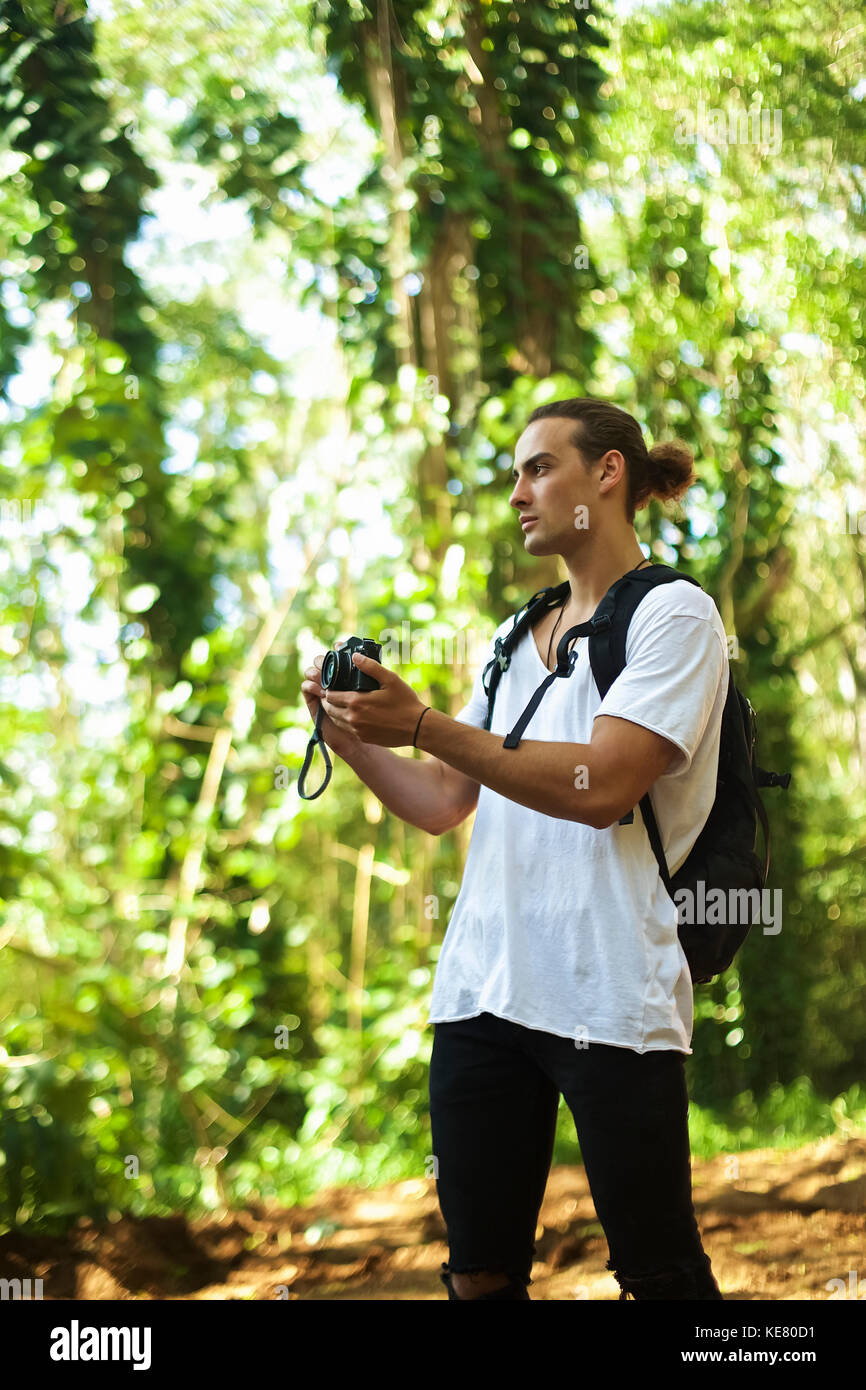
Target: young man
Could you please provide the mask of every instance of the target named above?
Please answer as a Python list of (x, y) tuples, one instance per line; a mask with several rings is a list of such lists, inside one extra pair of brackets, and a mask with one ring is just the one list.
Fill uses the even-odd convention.
[[(568, 629), (590, 618), (612, 582), (646, 563), (633, 526), (634, 510), (652, 497), (678, 497), (693, 479), (691, 454), (677, 443), (647, 449), (636, 420), (609, 404), (579, 397), (538, 408), (517, 443), (512, 498), (528, 553), (563, 557), (571, 595), (520, 640), (498, 687), (491, 732), (483, 728), (488, 704), (479, 669), (469, 702), (455, 720), (424, 705), (405, 682), (371, 658), (352, 658), (382, 686), (369, 693), (321, 691), (319, 656), (302, 686), (311, 714), (324, 705), (323, 736), (394, 814), (434, 834), (444, 833), (477, 808), (464, 876), (438, 960), (430, 1014), (434, 1035), (430, 1072), (431, 1129), (450, 1256), (440, 1275), (452, 1300), (528, 1299), (536, 1226), (550, 1166), (560, 1094), (572, 1111), (589, 1184), (622, 1299), (721, 1299), (698, 1229), (692, 1204), (684, 1057), (691, 1052), (693, 1001), (690, 973), (677, 933), (677, 909), (664, 888), (639, 809), (630, 825), (617, 823), (650, 789), (670, 873), (684, 861), (714, 801), (721, 718), (728, 685), (724, 626), (710, 596), (685, 581), (660, 585), (643, 598), (629, 625), (625, 669), (601, 702), (582, 639), (570, 676), (552, 681), (516, 749), (503, 749), (503, 741), (556, 661), (556, 644)], [(419, 763), (389, 749), (414, 745), (431, 756)]]

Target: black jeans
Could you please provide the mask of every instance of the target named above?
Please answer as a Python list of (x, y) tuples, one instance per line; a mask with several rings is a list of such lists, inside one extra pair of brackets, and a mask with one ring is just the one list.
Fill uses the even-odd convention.
[(579, 1048), (574, 1041), (482, 1013), (472, 1019), (435, 1024), (429, 1076), (431, 1126), (438, 1197), (448, 1234), (449, 1259), (439, 1276), (454, 1299), (450, 1274), (480, 1270), (501, 1271), (511, 1276), (511, 1285), (484, 1298), (528, 1298), (536, 1227), (551, 1163), (560, 1093), (571, 1110), (596, 1214), (607, 1238), (610, 1268), (621, 1288), (620, 1299), (722, 1299), (702, 1245), (692, 1203), (684, 1054), (672, 1049), (646, 1052), (595, 1043)]

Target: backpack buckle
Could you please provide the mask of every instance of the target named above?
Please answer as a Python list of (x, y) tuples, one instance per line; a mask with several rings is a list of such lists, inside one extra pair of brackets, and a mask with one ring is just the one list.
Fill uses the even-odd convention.
[(567, 653), (564, 664), (557, 663), (555, 670), (555, 675), (563, 677), (570, 676), (574, 669), (579, 656), (579, 650), (576, 648)]
[(594, 632), (604, 631), (610, 628), (612, 620), (609, 612), (601, 615), (595, 615), (589, 620)]

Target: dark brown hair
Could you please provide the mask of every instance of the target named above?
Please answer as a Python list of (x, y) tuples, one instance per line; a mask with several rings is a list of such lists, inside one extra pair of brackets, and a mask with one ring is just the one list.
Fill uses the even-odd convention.
[(654, 497), (664, 500), (678, 498), (697, 480), (693, 470), (694, 454), (682, 440), (672, 440), (656, 444), (648, 451), (639, 423), (630, 415), (615, 405), (592, 398), (571, 398), (541, 405), (531, 412), (527, 424), (543, 418), (564, 417), (575, 420), (576, 426), (570, 441), (590, 465), (612, 448), (622, 453), (626, 461), (628, 480), (626, 503), (626, 518), (632, 523), (636, 511)]

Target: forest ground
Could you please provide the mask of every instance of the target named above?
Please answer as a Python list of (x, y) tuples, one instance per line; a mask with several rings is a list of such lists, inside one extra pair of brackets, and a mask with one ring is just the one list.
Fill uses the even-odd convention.
[[(283, 1210), (256, 1205), (215, 1218), (125, 1218), (98, 1226), (84, 1217), (63, 1237), (31, 1236), (16, 1232), (0, 1236), (0, 1277), (42, 1277), (44, 1299), (264, 1300), (278, 1297), (305, 1300), (445, 1300), (447, 1295), (437, 1273), (448, 1254), (433, 1178), (404, 1180), (380, 1188), (325, 1188), (305, 1205)], [(739, 1154), (737, 1175), (731, 1178), (732, 1156), (692, 1161), (694, 1202), (704, 1243), (726, 1300), (818, 1300), (830, 1298), (829, 1279), (843, 1279), (849, 1298), (849, 1270), (856, 1270), (866, 1289), (866, 1137), (830, 1138), (793, 1150), (762, 1149)], [(620, 1290), (605, 1264), (609, 1254), (581, 1166), (561, 1165), (551, 1171), (539, 1221), (531, 1299), (616, 1301)]]

